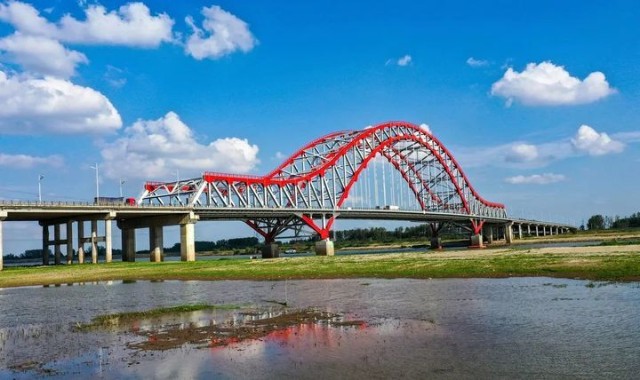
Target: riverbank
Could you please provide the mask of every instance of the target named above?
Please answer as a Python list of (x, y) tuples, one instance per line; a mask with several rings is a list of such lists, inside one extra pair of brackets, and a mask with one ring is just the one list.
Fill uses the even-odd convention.
[(6, 268), (0, 272), (0, 287), (11, 287), (37, 285), (46, 285), (115, 280), (274, 280), (297, 279), (364, 278), (468, 278), (545, 277), (572, 278), (606, 281), (640, 281), (640, 245), (623, 245), (619, 246), (602, 246), (522, 249), (515, 247), (503, 247), (477, 250), (427, 251), (423, 253), (405, 253), (324, 257), (287, 257), (265, 260), (222, 259), (209, 261), (148, 263), (150, 262), (71, 265)]

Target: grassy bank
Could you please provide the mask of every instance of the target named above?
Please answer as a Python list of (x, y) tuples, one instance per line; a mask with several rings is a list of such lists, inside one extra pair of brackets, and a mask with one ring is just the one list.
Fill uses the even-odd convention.
[(116, 280), (265, 280), (339, 278), (473, 278), (541, 276), (621, 281), (640, 281), (640, 245), (626, 245), (622, 246), (522, 249), (504, 248), (498, 249), (470, 250), (374, 255), (357, 255), (330, 257), (293, 257), (265, 260), (221, 260), (192, 262), (134, 263), (123, 263), (71, 265), (40, 267), (6, 268), (0, 272), (0, 287), (6, 287)]

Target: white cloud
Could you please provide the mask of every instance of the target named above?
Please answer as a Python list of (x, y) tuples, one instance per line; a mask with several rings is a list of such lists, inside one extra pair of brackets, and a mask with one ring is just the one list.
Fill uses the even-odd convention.
[(397, 65), (403, 67), (408, 65), (412, 63), (412, 57), (409, 55), (404, 55), (404, 56), (398, 59), (397, 61)]
[(199, 61), (206, 58), (215, 59), (233, 53), (238, 50), (245, 52), (251, 51), (257, 43), (257, 41), (249, 29), (247, 23), (218, 6), (213, 6), (209, 7), (204, 7), (201, 12), (205, 19), (202, 24), (202, 28), (197, 27), (191, 16), (186, 18), (186, 22), (191, 26), (193, 32), (186, 41), (185, 52)]
[(61, 134), (84, 133), (104, 133), (114, 131), (121, 127), (122, 123), (119, 113), (104, 95), (90, 88), (77, 85), (65, 80), (48, 77), (43, 79), (37, 79), (15, 76), (8, 76), (5, 72), (0, 71), (0, 133), (11, 134), (36, 134), (57, 133)]
[(152, 16), (148, 7), (144, 4), (139, 2), (129, 3), (122, 6), (116, 11), (107, 11), (102, 5), (91, 5), (84, 9), (85, 13), (85, 20), (78, 20), (69, 15), (65, 15), (57, 24), (51, 22), (39, 15), (39, 11), (29, 4), (13, 1), (6, 4), (0, 4), (0, 19), (11, 24), (19, 31), (25, 34), (46, 37), (68, 43), (120, 45), (142, 47), (157, 47), (160, 43), (173, 41), (172, 30), (174, 22), (167, 14)]
[(0, 4), (0, 20), (4, 21), (11, 24), (18, 30), (26, 34), (53, 37), (57, 32), (57, 28), (47, 20), (39, 15), (39, 11), (29, 4), (17, 1), (11, 1), (5, 4)]
[(431, 133), (432, 132), (429, 125), (425, 123), (423, 123), (419, 125), (419, 127), (428, 133)]
[[(625, 149), (625, 144), (609, 137), (605, 132), (601, 133), (586, 125), (581, 125), (573, 137), (537, 144), (531, 144), (524, 142), (514, 142), (496, 146), (480, 148), (470, 148), (460, 147), (455, 149), (455, 155), (463, 167), (498, 166), (517, 168), (537, 168), (546, 166), (553, 162), (573, 157), (577, 157), (585, 155), (598, 156), (621, 152)], [(629, 143), (640, 142), (640, 132), (629, 132), (616, 134)]]
[(533, 106), (542, 105), (569, 105), (591, 103), (615, 93), (606, 80), (605, 75), (601, 72), (592, 72), (583, 80), (573, 77), (561, 66), (557, 66), (550, 62), (543, 62), (539, 64), (529, 63), (524, 71), (520, 73), (508, 68), (503, 77), (492, 85), (491, 95), (505, 97), (509, 106), (514, 101)]
[(67, 49), (57, 41), (46, 37), (27, 35), (17, 32), (0, 40), (0, 51), (6, 52), (8, 61), (19, 64), (28, 71), (46, 75), (51, 75), (63, 78), (68, 78), (74, 75), (76, 66), (82, 63), (88, 63), (86, 56), (79, 52)]
[(571, 142), (574, 148), (578, 151), (586, 153), (592, 156), (598, 156), (613, 153), (619, 153), (623, 151), (625, 147), (623, 143), (612, 139), (605, 132), (599, 133), (591, 127), (587, 125), (581, 125)]
[(510, 149), (506, 155), (505, 160), (509, 162), (530, 162), (538, 158), (538, 148), (534, 145), (522, 143), (517, 143), (510, 146)]
[(27, 169), (39, 165), (46, 165), (54, 167), (61, 167), (63, 164), (63, 158), (58, 155), (54, 155), (45, 157), (33, 156), (21, 154), (16, 154), (16, 155), (0, 153), (0, 166), (4, 166), (21, 169)]
[(281, 152), (279, 151), (278, 150), (275, 154), (274, 159), (277, 160), (283, 160), (287, 158), (287, 156)]
[(471, 66), (472, 67), (482, 67), (487, 66), (489, 65), (489, 61), (486, 60), (476, 59), (472, 57), (469, 57), (466, 61), (467, 65)]
[(404, 56), (397, 59), (391, 59), (387, 60), (385, 64), (386, 66), (393, 65), (397, 65), (403, 67), (410, 65), (412, 62), (412, 57), (409, 55), (404, 55)]
[(103, 146), (101, 152), (104, 161), (103, 165), (105, 175), (111, 178), (123, 177), (145, 179), (166, 179), (175, 176), (176, 169), (180, 169), (182, 173), (199, 173), (203, 171), (221, 171), (235, 173), (243, 173), (252, 170), (259, 162), (257, 155), (259, 150), (256, 145), (251, 145), (247, 140), (233, 137), (217, 139), (206, 145), (201, 144), (195, 140), (192, 130), (180, 120), (179, 116), (172, 111), (158, 120), (139, 120), (125, 130), (125, 136)]
[(542, 174), (536, 174), (528, 176), (518, 175), (519, 176), (510, 177), (505, 179), (506, 182), (512, 184), (530, 184), (543, 185), (560, 182), (565, 180), (567, 178), (563, 175), (559, 174), (547, 173)]
[(614, 139), (624, 141), (622, 142), (631, 143), (640, 142), (640, 131), (631, 131), (627, 132), (623, 132), (614, 134), (613, 137)]

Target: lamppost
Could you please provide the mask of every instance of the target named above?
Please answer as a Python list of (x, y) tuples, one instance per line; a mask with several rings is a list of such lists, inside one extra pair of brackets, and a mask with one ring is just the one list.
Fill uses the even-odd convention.
[(90, 168), (95, 169), (96, 177), (96, 196), (95, 203), (98, 204), (99, 202), (99, 170), (98, 163), (95, 163), (95, 166), (90, 166)]
[(123, 198), (123, 184), (127, 181), (120, 179), (119, 184), (119, 190), (120, 198)]
[(41, 183), (44, 178), (44, 175), (40, 174), (38, 178), (38, 199), (41, 204), (42, 200), (42, 196), (41, 187)]

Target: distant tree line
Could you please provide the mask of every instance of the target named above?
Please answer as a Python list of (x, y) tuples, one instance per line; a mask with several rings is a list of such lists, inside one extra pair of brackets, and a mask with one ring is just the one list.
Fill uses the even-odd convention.
[[(243, 238), (222, 239), (215, 241), (195, 241), (195, 248), (196, 252), (210, 251), (231, 250), (243, 249), (247, 248), (256, 247), (261, 242), (255, 237), (247, 237)], [(177, 242), (171, 247), (165, 248), (165, 252), (171, 253), (180, 252), (181, 243)]]
[(600, 214), (594, 215), (589, 218), (586, 224), (581, 226), (581, 229), (595, 230), (612, 229), (640, 228), (640, 212), (637, 212), (627, 217), (621, 217), (617, 216), (613, 217), (608, 216), (604, 216)]

